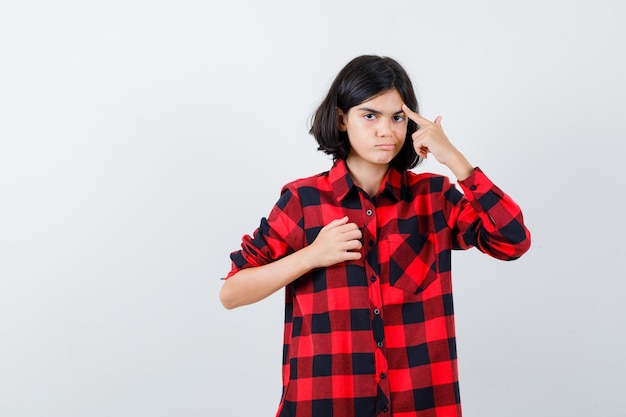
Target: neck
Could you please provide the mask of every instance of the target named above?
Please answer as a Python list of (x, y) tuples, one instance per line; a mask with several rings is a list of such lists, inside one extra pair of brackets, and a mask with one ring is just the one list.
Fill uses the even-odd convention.
[(377, 194), (389, 168), (389, 164), (376, 164), (358, 163), (347, 158), (346, 163), (352, 180), (371, 197), (375, 196)]

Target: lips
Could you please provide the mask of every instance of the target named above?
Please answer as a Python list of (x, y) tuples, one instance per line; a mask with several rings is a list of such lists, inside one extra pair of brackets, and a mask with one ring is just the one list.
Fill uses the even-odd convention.
[(393, 144), (378, 144), (380, 145), (376, 145), (377, 150), (378, 149), (385, 150), (391, 150), (395, 149), (395, 145)]

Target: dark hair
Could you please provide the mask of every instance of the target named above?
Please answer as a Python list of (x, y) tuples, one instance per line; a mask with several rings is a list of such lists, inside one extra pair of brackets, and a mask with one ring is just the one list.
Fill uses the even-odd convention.
[[(350, 146), (346, 132), (340, 132), (338, 124), (338, 108), (347, 113), (351, 108), (388, 91), (396, 89), (406, 104), (414, 111), (419, 112), (417, 100), (410, 78), (401, 65), (392, 58), (372, 55), (362, 55), (351, 60), (338, 74), (332, 84), (327, 95), (313, 115), (309, 133), (313, 135), (319, 144), (318, 149), (332, 156), (334, 160), (346, 159), (350, 151)], [(411, 136), (418, 128), (415, 122), (408, 120), (407, 132), (404, 144), (397, 156), (391, 161), (390, 165), (399, 169), (411, 169), (420, 163), (422, 158), (415, 153)]]

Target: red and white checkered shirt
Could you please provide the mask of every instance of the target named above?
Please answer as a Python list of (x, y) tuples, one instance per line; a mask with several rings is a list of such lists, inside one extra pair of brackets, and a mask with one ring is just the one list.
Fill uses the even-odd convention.
[(498, 259), (514, 260), (530, 247), (530, 237), (517, 204), (490, 181), (479, 168), (460, 184), (463, 194), (444, 176), (390, 169), (377, 195), (371, 198), (352, 181), (344, 161), (339, 160), (328, 172), (286, 184), (274, 208), (252, 236), (244, 236), (241, 250), (231, 253), (233, 267), (227, 278), (242, 269), (267, 264), (311, 244), (323, 226), (346, 215), (362, 229), (363, 255), (361, 259), (314, 270), (298, 278), (286, 287), (283, 365), (283, 390), (277, 417), (362, 417), (377, 416), (412, 417), (461, 416), (451, 278), (451, 250), (474, 247)]

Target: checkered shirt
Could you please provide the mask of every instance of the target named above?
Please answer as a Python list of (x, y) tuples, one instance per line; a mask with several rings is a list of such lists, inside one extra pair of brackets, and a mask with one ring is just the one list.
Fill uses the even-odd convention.
[(490, 181), (479, 168), (459, 184), (463, 194), (445, 176), (390, 169), (376, 196), (371, 198), (351, 180), (344, 160), (340, 160), (327, 172), (286, 184), (274, 208), (253, 235), (244, 235), (241, 250), (231, 253), (232, 267), (227, 279), (241, 269), (267, 264), (311, 244), (323, 226), (346, 215), (362, 229), (363, 255), (361, 259), (314, 270), (298, 278), (285, 288), (285, 312), (283, 366), (283, 390), (277, 414), (281, 417), (365, 417), (373, 416), (418, 417), (461, 416), (451, 276), (451, 250), (474, 247), (498, 259), (514, 260), (530, 247), (530, 237), (517, 204)]

